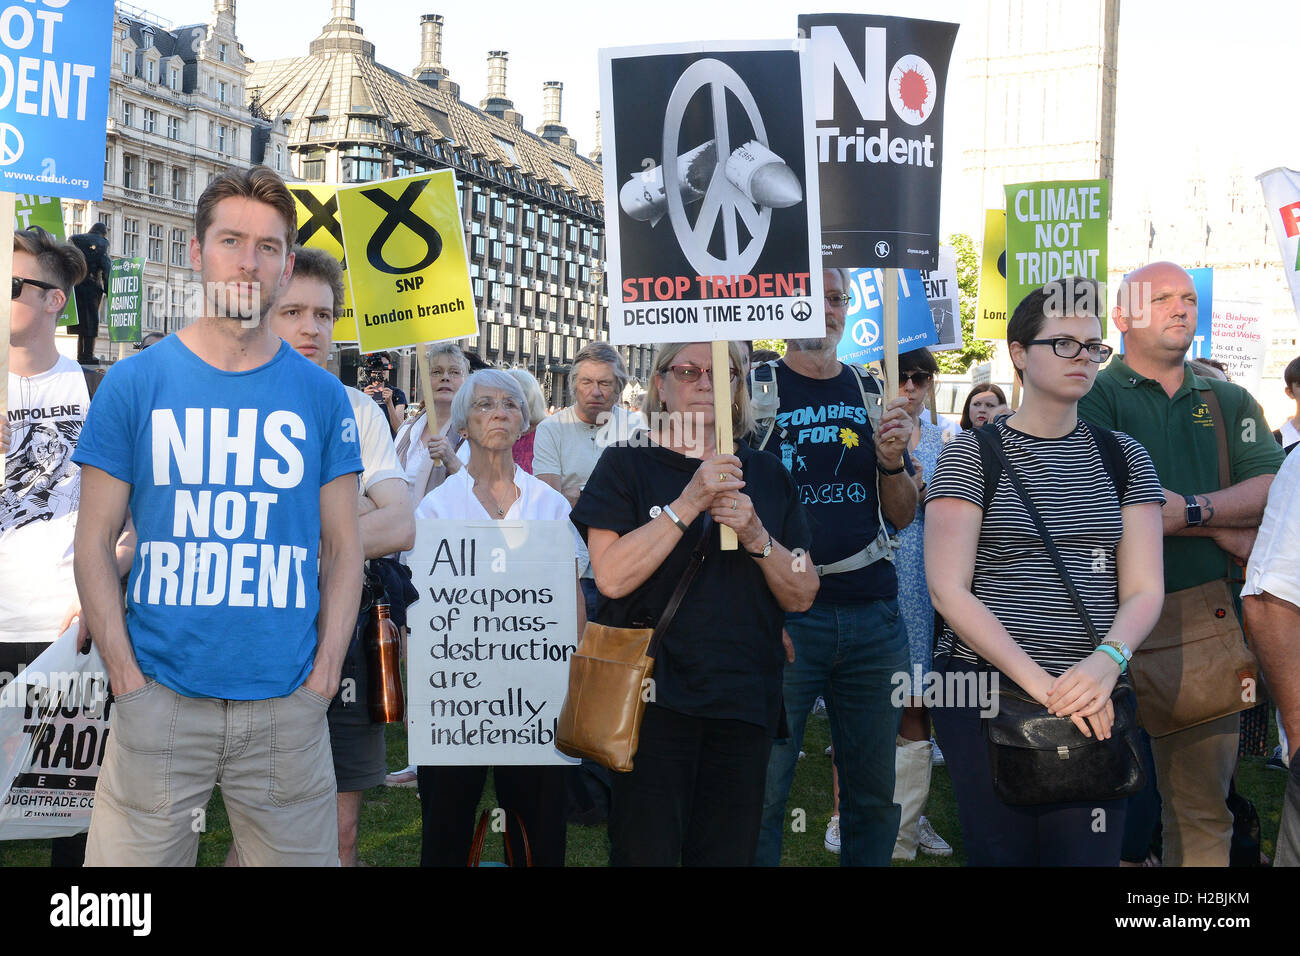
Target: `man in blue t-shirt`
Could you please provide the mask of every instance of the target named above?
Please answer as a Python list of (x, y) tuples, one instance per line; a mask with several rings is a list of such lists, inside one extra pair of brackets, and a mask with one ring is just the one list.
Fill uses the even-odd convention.
[(903, 397), (885, 405), (878, 433), (872, 428), (855, 372), (836, 359), (849, 299), (845, 270), (824, 270), (827, 333), (822, 339), (788, 340), (786, 356), (776, 367), (779, 409), (763, 447), (781, 458), (795, 480), (813, 532), (811, 555), (822, 579), (814, 606), (803, 614), (787, 614), (786, 628), (794, 650), (793, 661), (784, 669), (783, 694), (791, 737), (774, 743), (769, 762), (757, 864), (779, 865), (786, 804), (809, 710), (819, 694), (826, 698), (840, 790), (841, 865), (890, 865), (901, 812), (894, 802), (896, 740), (902, 712), (890, 703), (894, 675), (908, 671), (908, 645), (897, 603), (897, 578), (891, 562), (874, 543), (880, 531), (879, 514), (897, 531), (911, 523), (917, 508), (917, 489), (904, 464), (912, 425)]
[[(280, 341), (265, 318), (292, 274), (296, 215), (293, 200), (279, 177), (263, 166), (216, 176), (199, 199), (189, 260), (203, 277), (202, 316), (147, 351), (115, 364), (96, 393), (73, 459), (82, 466), (82, 500), (73, 559), (84, 618), (103, 655), (115, 697), (113, 728), (100, 777), (86, 856), (87, 865), (194, 865), (203, 814), (214, 784), (220, 781), (239, 856), (245, 865), (338, 865), (334, 778), (325, 712), (336, 690), (359, 599), (361, 554), (356, 502), (360, 458), (355, 420), (341, 383)], [(112, 554), (129, 506), (139, 540), (127, 584), (125, 615)]]

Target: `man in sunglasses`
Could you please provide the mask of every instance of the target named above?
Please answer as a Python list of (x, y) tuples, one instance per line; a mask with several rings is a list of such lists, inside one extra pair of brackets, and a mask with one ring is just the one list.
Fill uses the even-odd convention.
[[(1100, 371), (1090, 392), (1079, 401), (1078, 415), (1093, 424), (1130, 435), (1147, 448), (1164, 487), (1164, 563), (1166, 596), (1225, 578), (1234, 559), (1240, 564), (1249, 558), (1273, 479), (1283, 460), (1282, 451), (1272, 439), (1259, 404), (1242, 386), (1197, 375), (1185, 359), (1196, 331), (1198, 302), (1191, 276), (1173, 262), (1153, 262), (1124, 278), (1112, 318), (1124, 338), (1124, 352)], [(1158, 787), (1163, 801), (1163, 863), (1167, 866), (1227, 866), (1234, 820), (1225, 803), (1236, 764), (1240, 717), (1236, 713), (1151, 739)], [(1219, 481), (1219, 434), (1226, 436), (1229, 471), (1227, 486)], [(1213, 404), (1222, 409), (1224, 421), (1216, 423)], [(1166, 597), (1166, 615), (1175, 602)]]
[(897, 605), (897, 583), (889, 534), (910, 524), (916, 514), (917, 490), (907, 470), (906, 450), (913, 425), (902, 396), (886, 405), (875, 429), (867, 403), (880, 400), (876, 383), (860, 378), (864, 373), (841, 364), (836, 356), (850, 299), (847, 270), (825, 270), (826, 336), (816, 339), (788, 340), (785, 358), (775, 366), (779, 408), (761, 447), (782, 459), (796, 482), (813, 531), (812, 558), (822, 582), (815, 602), (809, 612), (787, 615), (786, 627), (795, 655), (785, 670), (783, 690), (791, 737), (774, 743), (769, 763), (757, 863), (779, 864), (786, 805), (807, 715), (816, 696), (826, 696), (840, 784), (840, 865), (889, 865), (898, 830), (901, 810), (894, 802), (896, 738), (902, 713), (890, 701), (893, 674), (908, 671), (909, 647)]
[[(76, 601), (72, 550), (80, 491), (80, 472), (71, 460), (90, 400), (86, 378), (78, 364), (55, 349), (55, 327), (75, 284), (85, 275), (85, 259), (75, 247), (55, 240), (43, 230), (15, 231), (10, 322), (7, 420), (0, 420), (0, 448), (6, 455), (3, 491), (0, 495), (0, 671), (10, 678), (32, 662), (61, 632), (60, 622)], [(85, 837), (53, 841), (54, 865), (81, 865)]]

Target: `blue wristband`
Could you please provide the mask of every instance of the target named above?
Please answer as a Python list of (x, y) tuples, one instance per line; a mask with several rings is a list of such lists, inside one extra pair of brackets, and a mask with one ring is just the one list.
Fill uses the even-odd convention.
[(1121, 676), (1126, 672), (1127, 666), (1127, 662), (1121, 652), (1112, 647), (1103, 644), (1098, 646), (1096, 650), (1103, 652), (1116, 662), (1120, 669)]

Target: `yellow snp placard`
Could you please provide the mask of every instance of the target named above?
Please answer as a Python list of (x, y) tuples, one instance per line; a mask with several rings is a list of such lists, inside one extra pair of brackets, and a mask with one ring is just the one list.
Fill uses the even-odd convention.
[(337, 192), (351, 292), (361, 351), (365, 353), (472, 335), (477, 332), (476, 310), (469, 279), (463, 228), (456, 194), (454, 173), (449, 169), (342, 188)]
[(337, 258), (343, 268), (344, 286), (343, 311), (335, 323), (333, 341), (340, 343), (349, 343), (358, 341), (347, 271), (348, 267), (343, 244), (343, 233), (338, 210), (337, 184), (293, 184), (288, 187), (294, 198), (297, 211), (298, 244), (304, 247), (319, 249)]
[(1008, 320), (1006, 262), (1006, 211), (999, 209), (986, 210), (981, 272), (977, 303), (974, 339), (1005, 340)]

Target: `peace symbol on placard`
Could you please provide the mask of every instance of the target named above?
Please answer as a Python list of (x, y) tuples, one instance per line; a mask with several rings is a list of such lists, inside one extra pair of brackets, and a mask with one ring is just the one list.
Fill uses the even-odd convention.
[(794, 319), (798, 321), (805, 321), (810, 318), (812, 311), (811, 304), (801, 300), (794, 303), (791, 307), (791, 314)]
[[(22, 156), (24, 148), (24, 140), (18, 129), (9, 123), (0, 123), (0, 166), (8, 166), (15, 162)], [(11, 134), (16, 143), (11, 142)]]
[[(763, 249), (770, 224), (771, 208), (754, 204), (726, 178), (726, 163), (732, 152), (727, 109), (727, 91), (741, 103), (752, 126), (755, 140), (766, 148), (768, 142), (763, 122), (754, 98), (742, 79), (729, 65), (710, 57), (696, 62), (683, 72), (672, 92), (665, 112), (662, 167), (669, 217), (680, 248), (698, 275), (741, 275), (750, 273)], [(682, 198), (678, 164), (680, 131), (685, 111), (697, 91), (707, 87), (710, 95), (716, 162), (694, 223), (690, 223)], [(718, 259), (708, 249), (719, 217), (723, 226), (725, 258)], [(745, 248), (740, 248), (736, 217), (742, 220), (751, 238)]]

